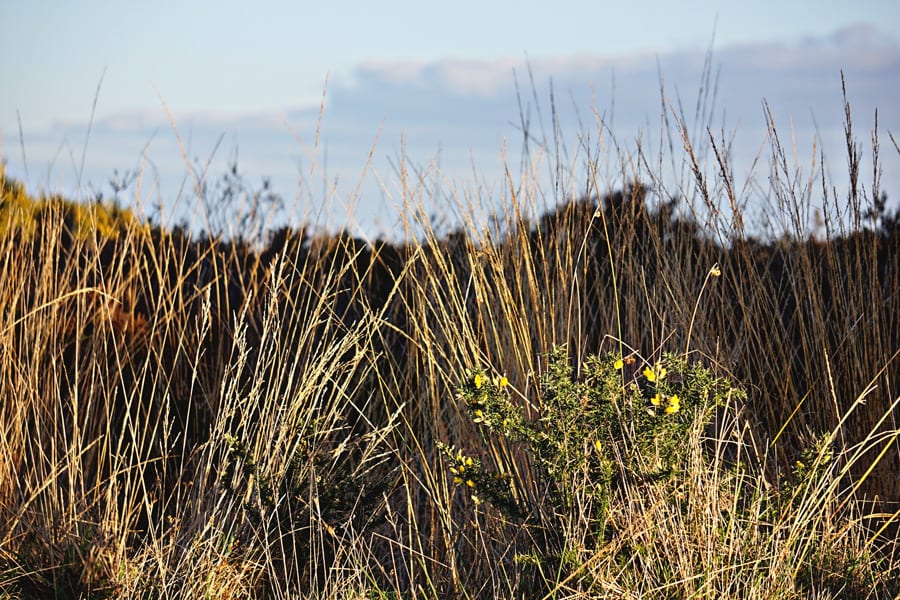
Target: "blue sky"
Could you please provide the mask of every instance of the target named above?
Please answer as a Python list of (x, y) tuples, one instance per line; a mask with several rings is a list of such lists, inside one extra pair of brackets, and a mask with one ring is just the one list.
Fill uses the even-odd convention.
[[(142, 194), (169, 204), (184, 193), (186, 166), (169, 120), (171, 116), (192, 161), (209, 165), (211, 178), (237, 155), (242, 172), (255, 182), (268, 175), (281, 193), (305, 205), (301, 212), (314, 213), (316, 201), (346, 204), (354, 192), (374, 141), (378, 142), (354, 209), (360, 222), (389, 221), (399, 195), (395, 168), (402, 153), (423, 169), (434, 162), (451, 181), (465, 181), (475, 169), (488, 194), (503, 186), (502, 149), (515, 156), (521, 137), (514, 76), (523, 90), (532, 127), (549, 126), (550, 81), (571, 158), (594, 126), (593, 111), (602, 114), (623, 146), (659, 136), (659, 74), (671, 99), (681, 97), (691, 115), (701, 80), (704, 53), (715, 33), (713, 61), (719, 77), (712, 123), (736, 134), (735, 156), (748, 163), (766, 133), (761, 101), (765, 97), (788, 133), (793, 125), (801, 146), (810, 148), (817, 135), (825, 142), (841, 129), (840, 68), (844, 69), (863, 140), (877, 105), (881, 130), (899, 137), (900, 3), (891, 1), (845, 2), (508, 2), (264, 2), (97, 1), (65, 2), (0, 0), (0, 151), (11, 173), (45, 189), (101, 189), (113, 170), (140, 170), (157, 183)], [(319, 105), (326, 79), (329, 83), (319, 148), (313, 152)], [(885, 185), (898, 184), (896, 155), (885, 151)], [(99, 84), (91, 135), (86, 130)], [(529, 90), (529, 67), (535, 78), (534, 94)], [(831, 168), (839, 175), (842, 157)]]

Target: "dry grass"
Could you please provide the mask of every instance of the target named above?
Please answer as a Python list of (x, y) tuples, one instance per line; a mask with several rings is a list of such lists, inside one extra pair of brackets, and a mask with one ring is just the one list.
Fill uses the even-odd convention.
[[(458, 191), (459, 232), (439, 237), (424, 209), (421, 180), (404, 179), (398, 193), (408, 237), (404, 244), (368, 244), (346, 237), (278, 231), (262, 251), (240, 241), (191, 240), (178, 230), (151, 229), (126, 214), (113, 237), (74, 226), (71, 206), (53, 203), (36, 217), (13, 214), (0, 236), (0, 586), (7, 597), (599, 597), (885, 598), (900, 594), (897, 549), (897, 354), (900, 349), (900, 229), (883, 205), (876, 180), (865, 188), (848, 108), (846, 126), (852, 187), (841, 199), (821, 179), (821, 237), (812, 239), (805, 211), (819, 182), (797, 176), (771, 123), (771, 212), (787, 226), (766, 240), (752, 238), (743, 228), (749, 192), (736, 189), (721, 140), (700, 134), (714, 167), (710, 176), (683, 117), (670, 113), (689, 177), (668, 185), (662, 175), (663, 155), (615, 155), (609, 164), (583, 150), (585, 200), (562, 204), (535, 222), (531, 217), (548, 205), (534, 168), (517, 181), (509, 174), (499, 213), (487, 227), (477, 191)], [(508, 377), (518, 403), (534, 407), (547, 351), (564, 343), (575, 367), (602, 351), (658, 356), (664, 351), (684, 352), (747, 390), (747, 400), (721, 409), (712, 429), (697, 423), (685, 452), (686, 467), (677, 482), (627, 482), (617, 488), (609, 509), (610, 534), (602, 545), (589, 541), (584, 505), (567, 514), (541, 513), (517, 522), (455, 487), (437, 443), (455, 444), (510, 469), (521, 489), (540, 490), (543, 483), (525, 451), (514, 443), (485, 436), (456, 397), (466, 369), (483, 367)], [(621, 180), (638, 182), (613, 195), (604, 188), (611, 163)], [(1, 201), (6, 211), (21, 204), (21, 190), (6, 181)], [(559, 550), (557, 566), (524, 557), (551, 546)]]

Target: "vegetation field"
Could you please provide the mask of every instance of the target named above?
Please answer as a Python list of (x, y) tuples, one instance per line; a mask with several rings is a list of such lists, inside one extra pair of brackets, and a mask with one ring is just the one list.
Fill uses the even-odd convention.
[[(553, 167), (577, 184), (547, 190), (536, 176), (500, 174), (506, 182), (492, 198), (459, 192), (450, 209), (460, 227), (446, 232), (432, 220), (424, 182), (410, 168), (394, 194), (401, 209), (404, 239), (374, 242), (308, 228), (269, 228), (263, 236), (199, 235), (141, 218), (139, 208), (34, 196), (0, 171), (0, 596), (8, 598), (888, 598), (900, 596), (900, 425), (900, 218), (878, 186), (882, 161), (896, 165), (896, 141), (879, 157), (878, 131), (857, 138), (846, 103), (847, 190), (826, 179), (821, 169), (800, 170), (771, 118), (769, 147), (760, 155), (765, 191), (737, 186), (723, 136), (689, 131), (681, 115), (670, 113), (667, 151), (600, 157), (613, 144), (599, 119), (593, 147), (586, 138), (572, 164)], [(660, 174), (670, 162), (686, 175), (674, 184)], [(252, 193), (248, 199), (243, 215), (256, 215)], [(610, 171), (627, 184), (612, 190)]]

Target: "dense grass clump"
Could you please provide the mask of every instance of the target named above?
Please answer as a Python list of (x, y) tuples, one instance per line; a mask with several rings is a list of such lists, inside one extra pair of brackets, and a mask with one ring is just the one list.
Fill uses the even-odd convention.
[(820, 229), (812, 235), (800, 215), (812, 192), (792, 182), (773, 126), (772, 208), (790, 227), (748, 235), (727, 162), (711, 138), (719, 178), (705, 176), (683, 121), (679, 121), (690, 179), (671, 191), (638, 148), (638, 169), (619, 173), (630, 184), (615, 193), (601, 186), (597, 159), (587, 159), (586, 194), (546, 207), (535, 178), (513, 182), (487, 227), (478, 208), (459, 200), (460, 229), (439, 236), (413, 183), (403, 183), (405, 240), (392, 243), (282, 228), (259, 240), (189, 235), (182, 229), (147, 225), (126, 208), (29, 197), (22, 185), (0, 174), (0, 592), (11, 598), (258, 597), (628, 597), (893, 598), (900, 592), (897, 357), (900, 347), (900, 222), (875, 183), (867, 191), (859, 182), (859, 154), (849, 125), (851, 189), (846, 199), (823, 191)]

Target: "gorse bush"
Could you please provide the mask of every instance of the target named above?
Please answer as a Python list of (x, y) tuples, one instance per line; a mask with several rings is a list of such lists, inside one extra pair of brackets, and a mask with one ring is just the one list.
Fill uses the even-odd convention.
[(58, 215), (65, 224), (68, 235), (76, 239), (83, 240), (91, 237), (101, 242), (116, 238), (125, 231), (146, 230), (132, 210), (120, 207), (116, 202), (93, 201), (86, 204), (66, 199), (60, 196), (52, 196), (36, 199), (27, 194), (23, 185), (6, 177), (4, 164), (0, 162), (0, 181), (3, 188), (0, 194), (0, 235), (19, 235), (22, 240), (27, 242), (40, 233), (40, 227), (50, 218)]
[[(686, 358), (669, 352), (650, 362), (633, 353), (623, 356), (611, 352), (587, 358), (576, 379), (566, 347), (559, 346), (548, 354), (546, 370), (540, 377), (539, 396), (533, 400), (515, 396), (505, 376), (492, 376), (483, 370), (468, 371), (458, 394), (472, 420), (488, 437), (501, 444), (508, 441), (524, 447), (527, 465), (535, 471), (531, 490), (521, 489), (522, 479), (511, 476), (516, 466), (498, 461), (489, 469), (484, 463), (448, 446), (441, 446), (448, 459), (454, 483), (469, 492), (476, 503), (485, 499), (510, 518), (527, 521), (537, 515), (569, 515), (580, 511), (589, 535), (586, 541), (594, 547), (605, 543), (618, 527), (610, 521), (609, 506), (621, 486), (664, 481), (676, 482), (689, 471), (691, 439), (710, 424), (715, 410), (742, 401), (745, 395), (726, 379), (716, 377), (697, 360), (688, 366)], [(546, 548), (535, 551), (535, 557), (547, 552)]]

